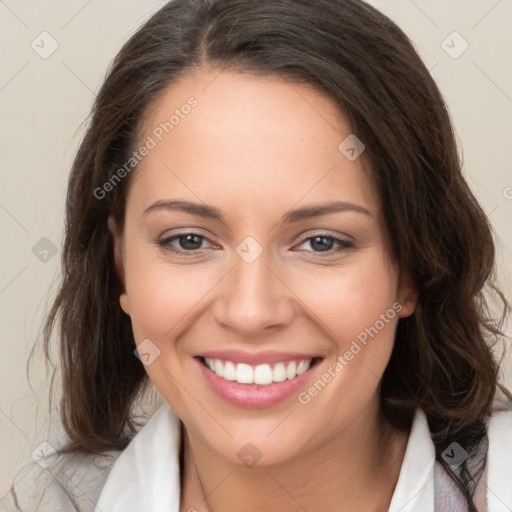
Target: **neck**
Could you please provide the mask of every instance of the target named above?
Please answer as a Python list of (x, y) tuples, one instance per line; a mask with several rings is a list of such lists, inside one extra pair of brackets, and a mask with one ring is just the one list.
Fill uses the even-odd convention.
[(272, 512), (280, 510), (308, 512), (334, 510), (366, 512), (387, 511), (396, 485), (408, 438), (408, 432), (396, 432), (382, 417), (378, 406), (365, 411), (354, 421), (340, 432), (333, 432), (328, 441), (303, 450), (292, 458), (278, 464), (264, 466), (259, 464), (249, 468), (222, 457), (188, 432), (184, 430), (182, 490), (180, 511), (215, 512), (234, 510), (241, 512)]

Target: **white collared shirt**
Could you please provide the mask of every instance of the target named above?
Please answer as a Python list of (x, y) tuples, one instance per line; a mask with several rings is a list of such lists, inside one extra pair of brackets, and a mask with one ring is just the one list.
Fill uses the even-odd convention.
[[(180, 478), (179, 455), (181, 439), (179, 419), (165, 401), (115, 462), (100, 495), (95, 512), (178, 512), (180, 500)], [(389, 512), (456, 512), (466, 510), (465, 502), (435, 458), (435, 450), (424, 412), (418, 408), (414, 418), (397, 484), (389, 508)], [(481, 512), (512, 512), (512, 411), (495, 413), (488, 422), (489, 449), (487, 463), (487, 505), (483, 504)]]
[[(179, 419), (167, 404), (164, 402), (123, 452), (109, 452), (103, 455), (61, 454), (56, 461), (52, 458), (42, 465), (34, 463), (27, 465), (19, 471), (9, 492), (0, 501), (0, 512), (65, 512), (73, 510), (84, 512), (179, 512), (180, 478), (179, 458), (181, 439), (181, 424)], [(467, 512), (467, 505), (458, 488), (435, 458), (435, 452), (425, 415), (421, 410), (417, 410), (413, 422), (399, 476), (389, 508), (393, 512)], [(481, 477), (473, 499), (479, 512), (512, 512), (512, 410), (493, 413), (487, 424), (487, 436), (481, 444), (482, 456), (487, 452), (486, 469)], [(452, 454), (448, 446), (446, 453)]]

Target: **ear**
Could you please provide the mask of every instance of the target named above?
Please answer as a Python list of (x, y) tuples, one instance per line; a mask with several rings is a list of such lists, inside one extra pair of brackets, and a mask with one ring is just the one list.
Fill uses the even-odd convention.
[(397, 296), (397, 302), (402, 306), (397, 317), (402, 318), (407, 317), (413, 314), (418, 300), (419, 293), (411, 278), (410, 274), (404, 270), (400, 270), (398, 279)]
[(125, 269), (123, 255), (122, 236), (113, 216), (109, 216), (108, 221), (108, 228), (112, 236), (113, 241), (114, 259), (116, 270), (124, 291), (121, 294), (119, 299), (121, 307), (126, 314), (129, 315), (129, 302), (128, 295), (126, 291)]

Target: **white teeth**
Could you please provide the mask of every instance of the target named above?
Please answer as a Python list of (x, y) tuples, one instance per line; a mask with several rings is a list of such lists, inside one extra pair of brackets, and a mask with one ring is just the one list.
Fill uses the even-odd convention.
[(205, 362), (212, 372), (228, 381), (236, 381), (242, 384), (254, 384), (264, 386), (269, 385), (275, 382), (282, 382), (287, 379), (291, 380), (309, 369), (313, 359), (302, 360), (298, 362), (294, 361), (287, 363), (280, 362), (275, 364), (273, 368), (268, 364), (262, 364), (254, 367), (244, 363), (240, 363), (236, 364), (230, 361), (224, 361), (217, 359), (205, 358)]
[(227, 380), (232, 381), (236, 380), (236, 369), (235, 365), (231, 362), (227, 361), (224, 366), (224, 369), (223, 378)]
[(217, 375), (221, 377), (223, 377), (223, 364), (221, 360), (215, 359), (214, 362), (214, 370)]
[(297, 375), (300, 375), (309, 369), (309, 368), (311, 361), (306, 360), (302, 360), (297, 367)]
[(273, 381), (275, 382), (279, 382), (283, 381), (287, 379), (287, 375), (286, 368), (284, 364), (280, 362), (275, 365), (273, 371)]
[(286, 370), (287, 378), (289, 379), (293, 379), (297, 374), (296, 372), (297, 366), (295, 362), (296, 361), (293, 361), (289, 363)]
[(254, 371), (252, 366), (243, 363), (239, 363), (236, 367), (236, 381), (240, 383), (247, 384), (252, 384), (254, 381)]
[(254, 383), (260, 385), (267, 385), (273, 383), (273, 373), (270, 365), (267, 364), (257, 365), (254, 371)]

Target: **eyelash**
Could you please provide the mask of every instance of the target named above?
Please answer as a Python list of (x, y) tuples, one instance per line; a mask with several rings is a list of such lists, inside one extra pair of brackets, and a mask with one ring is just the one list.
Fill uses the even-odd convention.
[[(336, 250), (330, 249), (326, 251), (306, 251), (325, 257), (322, 255), (330, 256), (348, 250), (354, 246), (353, 242), (337, 238), (326, 234), (320, 233), (303, 239), (299, 244), (299, 246), (310, 240), (313, 240), (317, 238), (323, 238), (336, 243), (340, 246)], [(208, 240), (205, 236), (192, 232), (188, 232), (170, 236), (170, 237), (161, 240), (157, 240), (158, 245), (165, 250), (176, 254), (185, 255), (192, 255), (200, 253), (200, 250), (182, 250), (176, 249), (171, 246), (171, 242), (190, 235), (200, 238), (201, 240)]]

